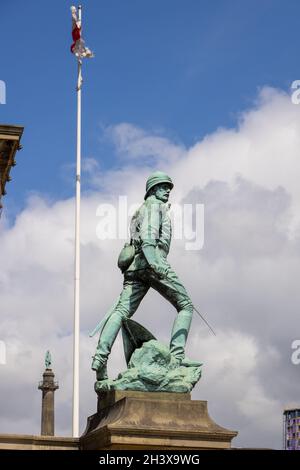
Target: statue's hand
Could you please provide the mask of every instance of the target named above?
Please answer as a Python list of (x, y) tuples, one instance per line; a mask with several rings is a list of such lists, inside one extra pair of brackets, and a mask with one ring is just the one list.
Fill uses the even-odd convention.
[(142, 250), (151, 270), (161, 279), (166, 278), (168, 271), (169, 268), (165, 265), (161, 259), (156, 250), (156, 247), (152, 245), (145, 245), (147, 246), (142, 246)]

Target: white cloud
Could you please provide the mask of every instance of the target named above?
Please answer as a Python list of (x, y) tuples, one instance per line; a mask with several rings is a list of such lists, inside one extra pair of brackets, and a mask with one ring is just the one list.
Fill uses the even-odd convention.
[(183, 145), (175, 144), (166, 138), (161, 136), (157, 133), (153, 134), (149, 134), (142, 129), (127, 123), (122, 123), (115, 126), (108, 127), (105, 132), (108, 138), (112, 139), (119, 154), (124, 155), (128, 158), (138, 160), (145, 164), (148, 158), (149, 163), (154, 159), (161, 164), (161, 162), (174, 164), (180, 158), (184, 155), (186, 150)]
[[(298, 183), (299, 165), (300, 108), (292, 104), (288, 96), (278, 91), (267, 88), (262, 90), (254, 107), (241, 115), (237, 129), (220, 129), (189, 149), (173, 143), (164, 136), (150, 133), (126, 123), (108, 129), (107, 134), (113, 141), (121, 158), (121, 168), (100, 173), (96, 161), (91, 159), (86, 162), (86, 169), (95, 189), (82, 197), (81, 348), (81, 419), (82, 431), (87, 416), (95, 412), (96, 405), (90, 361), (97, 341), (88, 338), (88, 333), (100, 319), (120, 292), (122, 277), (116, 266), (116, 258), (124, 240), (99, 241), (96, 235), (97, 220), (96, 209), (100, 202), (116, 202), (119, 195), (128, 194), (129, 204), (142, 202), (145, 180), (152, 168), (159, 168), (170, 173), (175, 183), (171, 201), (205, 203), (205, 242), (203, 250), (197, 253), (184, 251), (184, 244), (179, 239), (173, 242), (170, 260), (189, 291), (196, 305), (217, 331), (217, 337), (212, 337), (204, 324), (195, 316), (187, 348), (188, 355), (204, 361), (203, 377), (192, 394), (195, 399), (208, 399), (210, 412), (215, 420), (224, 426), (241, 431), (234, 445), (245, 446), (281, 447), (281, 414), (284, 404), (297, 400), (299, 385), (296, 378), (299, 371), (291, 363), (291, 343), (298, 335), (300, 256), (299, 231), (300, 187)], [(35, 195), (29, 202), (12, 227), (4, 225), (0, 232), (1, 254), (0, 290), (2, 314), (0, 322), (0, 339), (7, 344), (7, 366), (0, 365), (1, 383), (0, 432), (38, 433), (40, 418), (40, 392), (36, 389), (43, 370), (43, 355), (48, 348), (53, 353), (53, 366), (61, 387), (56, 393), (57, 434), (70, 434), (72, 374), (73, 258), (74, 200), (47, 202)], [(173, 309), (157, 293), (149, 293), (135, 317), (163, 341), (168, 342), (174, 314)], [(124, 368), (122, 345), (118, 339), (110, 361), (110, 372), (116, 375), (119, 368)]]

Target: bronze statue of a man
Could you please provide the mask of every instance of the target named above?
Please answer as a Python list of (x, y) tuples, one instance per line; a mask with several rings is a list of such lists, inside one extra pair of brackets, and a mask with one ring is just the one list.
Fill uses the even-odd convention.
[(100, 336), (96, 352), (93, 358), (92, 369), (96, 371), (98, 381), (107, 380), (107, 361), (113, 344), (122, 325), (122, 321), (129, 319), (135, 312), (150, 287), (154, 288), (176, 308), (177, 313), (172, 330), (170, 344), (170, 351), (178, 362), (178, 366), (183, 365), (200, 365), (186, 358), (184, 350), (191, 323), (193, 310), (193, 304), (186, 290), (171, 267), (167, 260), (171, 241), (171, 221), (168, 213), (169, 209), (168, 201), (170, 192), (174, 186), (170, 177), (163, 172), (157, 171), (148, 178), (146, 185), (146, 192), (143, 205), (137, 210), (132, 219), (130, 228), (131, 244), (134, 249), (134, 255), (130, 264), (124, 271), (124, 281), (123, 288), (118, 301), (105, 321)]

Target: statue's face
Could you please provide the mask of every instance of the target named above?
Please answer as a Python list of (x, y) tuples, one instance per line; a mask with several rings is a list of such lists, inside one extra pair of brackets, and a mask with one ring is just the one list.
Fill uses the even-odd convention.
[(170, 192), (171, 190), (171, 186), (167, 183), (160, 183), (162, 184), (157, 184), (153, 189), (153, 191), (157, 199), (158, 199), (165, 203), (168, 201)]

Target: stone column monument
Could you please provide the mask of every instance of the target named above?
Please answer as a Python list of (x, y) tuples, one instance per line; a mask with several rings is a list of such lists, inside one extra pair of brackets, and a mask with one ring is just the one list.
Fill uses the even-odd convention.
[(41, 435), (54, 436), (54, 396), (55, 390), (59, 389), (58, 382), (54, 382), (54, 373), (51, 368), (51, 356), (48, 350), (45, 357), (45, 370), (43, 374), (43, 381), (40, 382), (38, 387), (42, 392), (42, 402), (41, 425)]

